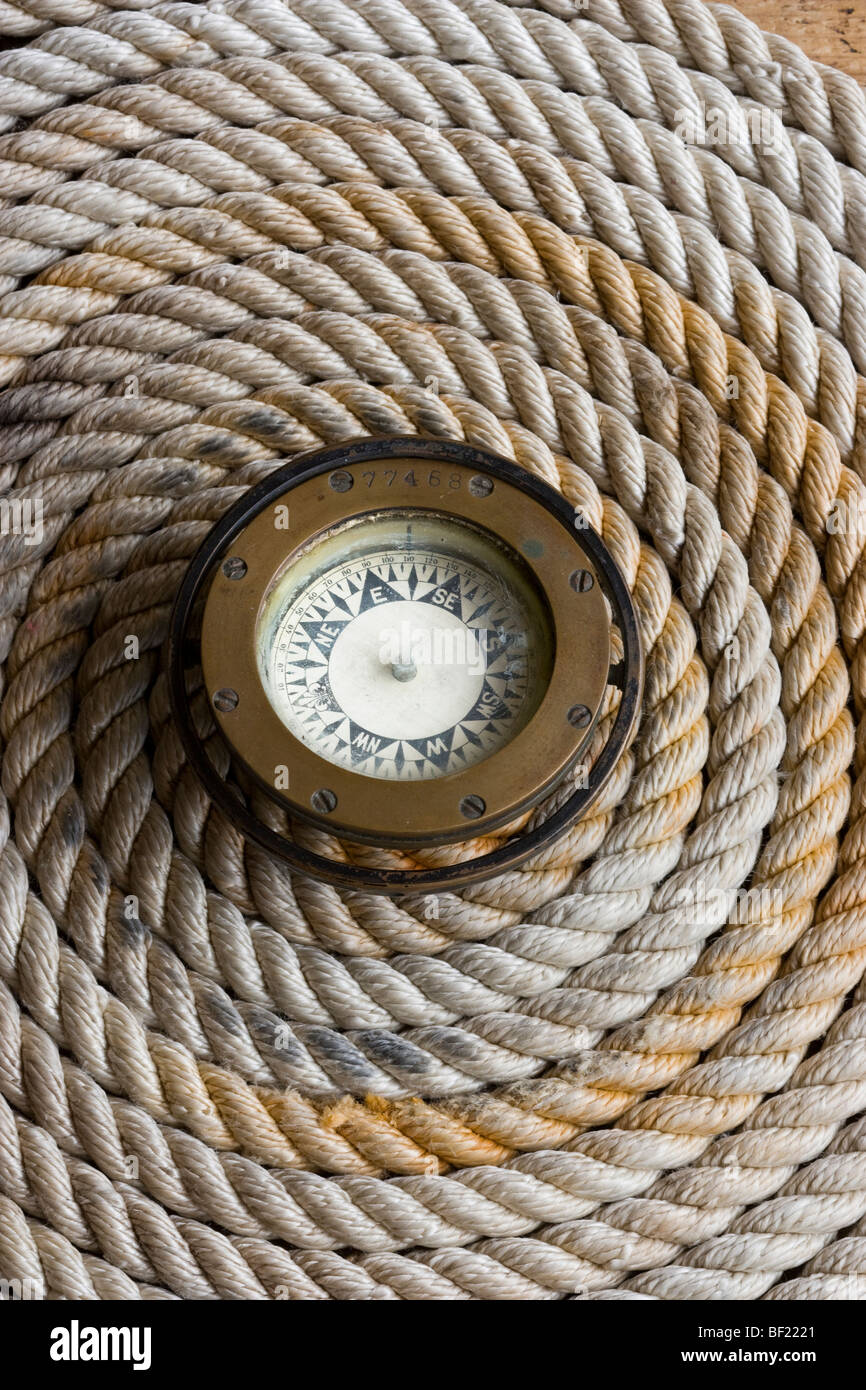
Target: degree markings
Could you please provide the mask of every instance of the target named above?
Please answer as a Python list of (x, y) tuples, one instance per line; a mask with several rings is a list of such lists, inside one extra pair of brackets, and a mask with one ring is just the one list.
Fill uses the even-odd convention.
[[(402, 780), (417, 780), (466, 768), (507, 740), (510, 726), (527, 693), (527, 667), (520, 611), (509, 606), (498, 586), (474, 566), (429, 551), (384, 552), (338, 565), (297, 598), (278, 622), (270, 660), (275, 685), (309, 736), (304, 740), (329, 760), (375, 776), (390, 771)], [(480, 641), (486, 664), (480, 695), (457, 722), (426, 738), (390, 740), (354, 721), (336, 702), (328, 678), (328, 664), (333, 647), (347, 626), (374, 604), (382, 608), (384, 628), (389, 606), (398, 601), (435, 602), (436, 607), (445, 604)]]

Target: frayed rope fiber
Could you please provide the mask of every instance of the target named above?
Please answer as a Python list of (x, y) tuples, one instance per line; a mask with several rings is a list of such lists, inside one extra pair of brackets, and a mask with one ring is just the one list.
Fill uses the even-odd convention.
[[(238, 0), (207, 4), (3, 0), (0, 24), (0, 567), (2, 793), (0, 873), (0, 1278), (60, 1299), (861, 1299), (866, 1296), (866, 387), (866, 99), (856, 84), (726, 8), (687, 0), (546, 0), (538, 7), (483, 0)], [(173, 600), (189, 560), (211, 527), (253, 484), (300, 451), (382, 432), (457, 439), (512, 458), (559, 488), (601, 534), (634, 596), (647, 667), (640, 731), (587, 819), (523, 869), (435, 902), (348, 894), (298, 876), (241, 837), (199, 788), (171, 723), (161, 653)], [(417, 855), (417, 865), (484, 851), (477, 843)]]

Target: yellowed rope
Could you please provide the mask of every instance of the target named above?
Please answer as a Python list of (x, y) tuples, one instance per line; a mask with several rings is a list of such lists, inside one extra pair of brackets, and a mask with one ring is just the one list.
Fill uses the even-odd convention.
[[(454, 68), (432, 10), (391, 3), (388, 48), (376, 60), (349, 53), (367, 19), (334, 4), (326, 46), (305, 57), (276, 47), (226, 62), (218, 45), (195, 72), (135, 68), (137, 46), (178, 16), (93, 12), (94, 33), (125, 34), (127, 74), (140, 80), (79, 105), (33, 99), (34, 122), (1, 138), (10, 198), (0, 212), (3, 467), (9, 502), (40, 498), (44, 538), (2, 535), (4, 847), (0, 856), (1, 1276), (34, 1279), (63, 1297), (544, 1298), (586, 1292), (664, 1297), (759, 1297), (789, 1271), (808, 1296), (861, 1297), (862, 1241), (847, 1235), (835, 1264), (821, 1246), (866, 1214), (866, 1168), (856, 1116), (866, 1091), (859, 983), (866, 960), (861, 772), (864, 687), (863, 531), (832, 520), (863, 515), (859, 223), (824, 218), (818, 235), (788, 182), (766, 195), (735, 149), (682, 151), (632, 87), (633, 122), (573, 70), (532, 68), (532, 42), (583, 33), (613, 92), (628, 64), (655, 62), (607, 11), (586, 31), (539, 12), (468, 3), (458, 12), (478, 41), (469, 67)], [(459, 438), (511, 456), (557, 485), (603, 535), (634, 594), (648, 666), (639, 737), (589, 820), (522, 870), (438, 903), (362, 898), (296, 878), (238, 835), (198, 788), (170, 722), (159, 652), (180, 575), (206, 530), (247, 487), (297, 450), (382, 430)], [(77, 39), (61, 25), (0, 66), (10, 83), (72, 78)], [(243, 15), (200, 6), (212, 40), (239, 44)], [(853, 208), (862, 178), (828, 136), (827, 156)], [(720, 911), (696, 924), (680, 904), (693, 892), (716, 893)], [(757, 270), (781, 235), (800, 250), (773, 263), (774, 290)], [(789, 137), (800, 158), (822, 159), (819, 127)], [(675, 163), (706, 191), (706, 204), (660, 176)], [(737, 237), (733, 197), (750, 207), (755, 235)], [(288, 26), (309, 25), (309, 5), (276, 7)], [(454, 127), (449, 81), (473, 96)], [(728, 250), (710, 229), (727, 206)], [(140, 660), (124, 658), (127, 634), (139, 637)]]

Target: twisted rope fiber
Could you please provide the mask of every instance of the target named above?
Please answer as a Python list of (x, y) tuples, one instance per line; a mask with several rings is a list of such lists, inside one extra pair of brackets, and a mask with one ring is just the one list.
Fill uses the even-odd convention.
[[(119, 81), (137, 78), (141, 65), (156, 72), (161, 65), (186, 67), (237, 54), (242, 60), (228, 68), (237, 83), (248, 84), (247, 60), (272, 55), (282, 64), (281, 45), (315, 55), (350, 47), (363, 73), (379, 68), (367, 55), (442, 53), (448, 59), (489, 65), (491, 72), (474, 66), (464, 69), (473, 80), (478, 72), (500, 92), (514, 86), (504, 68), (514, 67), (518, 76), (534, 78), (533, 88), (553, 83), (596, 97), (608, 95), (632, 114), (664, 123), (673, 117), (689, 139), (692, 122), (682, 123), (683, 113), (696, 118), (707, 107), (735, 115), (730, 89), (756, 84), (766, 102), (770, 76), (776, 80), (771, 101), (789, 121), (788, 93), (807, 123), (821, 113), (821, 83), (844, 99), (839, 117), (844, 135), (857, 127), (851, 113), (863, 112), (863, 97), (856, 83), (839, 72), (810, 63), (795, 47), (773, 36), (764, 37), (737, 12), (721, 11), (734, 62), (720, 41), (711, 52), (699, 41), (712, 21), (706, 6), (671, 6), (697, 52), (688, 54), (668, 19), (666, 34), (657, 19), (669, 17), (662, 6), (639, 5), (636, 22), (655, 20), (659, 48), (629, 50), (617, 38), (630, 24), (606, 0), (588, 0), (587, 15), (569, 26), (534, 11), (511, 13), (502, 5), (481, 0), (466, 8), (417, 0), (398, 15), (360, 0), (355, 5), (304, 3), (289, 11), (280, 3), (250, 5), (245, 2), (214, 9), (202, 5), (151, 7), (149, 15), (104, 13), (98, 31), (59, 30), (52, 35), (45, 52), (40, 44), (5, 56), (0, 64), (8, 108), (19, 116), (26, 87), (15, 74), (54, 80), (59, 90), (54, 98), (37, 87), (36, 109), (55, 105), (82, 88), (60, 80), (65, 49), (77, 59), (63, 76), (82, 75), (81, 58), (92, 57), (95, 42), (101, 63)], [(839, 149), (839, 142), (819, 119), (819, 134), (805, 138), (773, 126), (781, 147), (767, 160), (759, 137), (747, 123), (732, 120), (730, 146), (723, 140), (719, 153), (739, 170), (771, 184), (789, 206), (827, 224), (828, 235), (847, 243), (849, 221), (862, 228), (862, 199), (852, 170), (825, 157), (824, 148)], [(234, 113), (246, 123), (254, 111), (292, 97), (279, 67), (255, 65), (270, 80), (256, 83)], [(325, 64), (304, 115), (320, 114), (335, 97)], [(673, 49), (711, 76), (681, 70), (660, 51)], [(207, 90), (211, 80), (192, 72), (182, 89), (191, 96)], [(436, 110), (418, 83), (412, 97), (415, 109)], [(85, 132), (91, 141), (106, 139), (105, 120)], [(94, 70), (86, 87), (102, 88), (105, 74)], [(453, 88), (449, 101), (467, 115), (458, 88)], [(551, 0), (550, 8), (570, 12), (569, 0)], [(500, 107), (497, 118), (508, 123), (511, 114)], [(225, 115), (224, 105), (211, 113), (211, 121)], [(721, 81), (713, 76), (713, 61), (721, 67)], [(609, 101), (596, 104), (611, 117)], [(183, 119), (190, 120), (190, 106), (184, 101)], [(65, 148), (66, 164), (78, 152)], [(207, 30), (207, 44), (194, 39)], [(104, 115), (96, 105), (91, 116)]]
[[(246, 49), (258, 74), (242, 117), (217, 47), (205, 59), (188, 129), (171, 127), (149, 203), (106, 218), (106, 169), (143, 168), (162, 127), (122, 132), (109, 101), (123, 89), (142, 113), (165, 99), (167, 73), (104, 93), (90, 88), (116, 130), (98, 161), (75, 147), (57, 182), (72, 198), (46, 242), (47, 172), (58, 143), (42, 138), (51, 115), (6, 138), (52, 152), (11, 196), (33, 196), (5, 246), (11, 277), (37, 275), (6, 299), (5, 479), (12, 499), (40, 491), (46, 536), (37, 547), (4, 536), (4, 788), (14, 814), (1, 855), (4, 1223), (0, 1227), (6, 1277), (38, 1277), (53, 1297), (625, 1297), (863, 1296), (861, 735), (853, 742), (848, 699), (863, 708), (859, 535), (826, 533), (835, 503), (857, 510), (860, 483), (856, 316), (797, 304), (809, 232), (742, 169), (731, 184), (797, 248), (774, 293), (755, 272), (771, 234), (719, 259), (699, 206), (560, 133), (589, 102), (553, 107), (559, 70), (525, 72), (517, 61), (508, 94), (546, 114), (534, 129), (493, 128), (478, 5), (458, 11), (460, 36), (472, 32), (472, 69), (448, 67), (426, 44), (425, 89), (443, 94), (448, 71), (478, 94), (468, 112), (474, 144), (450, 128), (455, 115), (393, 100), (409, 64), (377, 60), (390, 105), (327, 111), (263, 107), (254, 85), (301, 69), (294, 43), (309, 9), (280, 10), (278, 57)], [(558, 485), (605, 536), (636, 598), (649, 667), (646, 708), (637, 742), (592, 818), (541, 860), (427, 913), (295, 880), (237, 836), (205, 801), (184, 764), (168, 718), (157, 650), (182, 568), (208, 526), (281, 456), (382, 428), (454, 437), (514, 456)], [(677, 889), (774, 888), (773, 910), (734, 905), (722, 920), (695, 924), (678, 907)], [(839, 286), (856, 297), (863, 242), (830, 216), (815, 244)], [(514, 24), (572, 33), (549, 16), (482, 7), (501, 44)], [(731, 269), (727, 303), (694, 274), (695, 246)], [(360, 47), (363, 18), (341, 8), (325, 46)], [(373, 71), (352, 54), (331, 59), (330, 83)], [(421, 44), (417, 17), (389, 4), (391, 30)], [(668, 226), (687, 228), (682, 253), (664, 255)], [(123, 634), (138, 633), (144, 657), (123, 661)], [(86, 108), (56, 111), (82, 131)], [(858, 186), (852, 169), (837, 167), (847, 195)]]
[[(701, 197), (693, 196), (701, 172), (679, 142), (662, 131), (664, 149), (654, 151), (661, 167), (647, 170), (648, 140), (608, 102), (591, 110), (610, 145), (627, 147), (629, 159), (643, 173), (642, 190), (623, 193), (587, 163), (560, 162), (524, 142), (508, 142), (507, 152), (467, 147), (457, 131), (435, 141), (427, 128), (400, 122), (389, 147), (382, 151), (382, 129), (361, 120), (336, 123), (343, 144), (345, 177), (429, 184), (424, 166), (453, 191), (485, 189), (516, 208), (537, 207), (537, 197), (567, 230), (614, 235), (618, 251), (657, 266), (685, 294), (696, 294), (731, 331), (742, 332), (770, 369), (778, 370), (780, 358), (802, 399), (859, 459), (863, 444), (857, 436), (859, 381), (854, 363), (831, 338), (834, 333), (846, 340), (857, 362), (862, 361), (863, 275), (859, 267), (836, 255), (828, 241), (811, 224), (786, 217), (777, 198), (768, 203), (766, 191), (743, 180), (717, 178), (724, 165), (709, 151), (699, 151), (705, 182)], [(181, 140), (151, 147), (143, 144), (154, 128), (146, 126), (138, 158), (83, 170), (92, 176), (47, 197), (71, 203), (69, 210), (34, 202), (6, 213), (4, 226), (16, 234), (3, 246), (3, 267), (32, 270), (103, 229), (93, 213), (114, 221), (150, 214), (159, 205), (136, 194), (119, 200), (117, 182), (142, 187), (143, 152), (185, 164), (184, 176), (153, 164), (157, 199), (197, 205), (207, 191), (192, 171), (240, 191), (216, 200), (217, 207), (265, 232), (283, 210), (250, 190), (250, 184), (262, 185), (261, 152), (253, 169), (235, 157), (203, 170), (200, 141)], [(258, 129), (268, 135), (268, 171), (321, 179), (323, 174), (305, 155), (322, 156), (322, 142), (308, 122), (264, 122)], [(46, 302), (26, 295), (4, 301), (17, 320), (4, 345), (9, 353), (7, 377), (16, 371), (16, 352), (43, 349), (65, 330), (62, 299), (55, 295), (51, 302), (59, 323), (39, 319)], [(423, 110), (425, 121), (447, 121), (446, 107), (431, 107), (427, 91), (417, 80), (406, 92), (408, 71), (376, 60), (376, 86), (387, 70), (396, 109)], [(531, 106), (518, 88), (521, 122), (513, 115), (515, 82), (494, 103), (509, 112), (511, 125), (538, 136), (539, 115), (561, 97), (556, 88), (526, 83), (539, 105)], [(580, 105), (581, 139), (574, 140), (575, 112), (554, 110), (556, 132), (596, 164), (612, 160)], [(325, 82), (305, 58), (296, 64), (307, 79), (319, 79), (284, 98), (283, 105), (322, 104), (314, 85), (346, 93), (346, 71)], [(672, 221), (653, 194), (657, 189), (685, 210), (722, 227), (722, 238), (740, 250), (720, 263), (716, 242), (692, 215)], [(802, 297), (831, 334), (816, 332), (790, 294), (772, 294), (742, 251), (760, 262), (784, 286)], [(123, 89), (128, 106), (142, 93), (141, 108), (165, 125), (179, 122), (173, 107), (154, 117), (150, 87)], [(385, 115), (377, 92), (350, 89), (341, 104)], [(259, 63), (251, 76), (248, 63), (240, 75), (276, 97), (274, 72)], [(454, 67), (426, 62), (423, 74), (428, 87), (435, 76), (447, 91), (455, 86)], [(210, 108), (238, 107), (236, 83), (226, 84), (211, 96)], [(88, 313), (80, 292), (67, 297), (67, 313), (75, 320)], [(476, 118), (484, 133), (501, 129), (490, 106)], [(325, 167), (330, 177), (340, 172), (331, 133)], [(768, 342), (766, 315), (779, 315), (777, 331)], [(478, 92), (467, 82), (469, 94), (459, 104), (478, 106)], [(303, 163), (286, 158), (286, 144), (298, 146)], [(863, 222), (849, 205), (846, 220), (856, 230)], [(60, 245), (25, 243), (22, 232)], [(862, 260), (863, 236), (855, 235), (855, 254)], [(82, 108), (83, 120), (92, 127), (93, 109)], [(196, 126), (213, 117), (210, 110), (198, 114)], [(13, 177), (21, 165), (5, 162)], [(105, 303), (97, 294), (93, 305), (99, 311)], [(188, 213), (180, 229), (185, 233), (191, 221)], [(134, 138), (125, 125), (121, 139)], [(114, 248), (116, 237), (99, 245)], [(498, 88), (506, 79), (493, 74)], [(167, 225), (178, 226), (176, 212)], [(38, 221), (39, 233), (27, 232)], [(309, 197), (302, 209), (309, 216)]]

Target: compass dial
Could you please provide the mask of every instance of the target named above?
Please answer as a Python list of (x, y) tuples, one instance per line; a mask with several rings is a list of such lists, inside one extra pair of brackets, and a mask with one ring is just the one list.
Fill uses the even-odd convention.
[(509, 743), (535, 713), (548, 685), (554, 656), (553, 627), (547, 607), (524, 562), (497, 538), (467, 523), (439, 515), (394, 511), (365, 516), (320, 538), (276, 580), (263, 606), (257, 643), (260, 675), (270, 704), (292, 734), (326, 761), (371, 778), (402, 781), (437, 779), (472, 767)]

